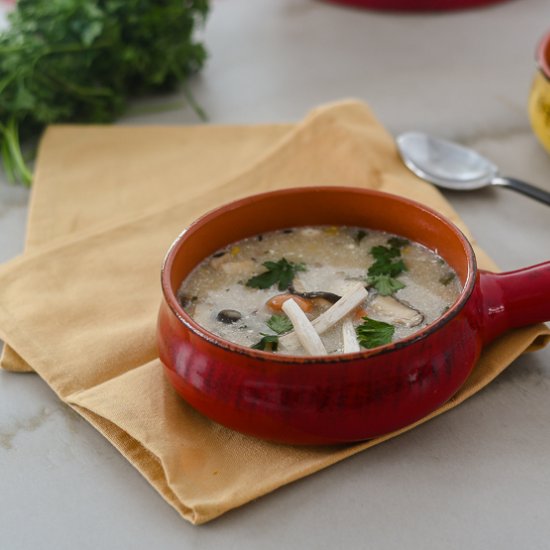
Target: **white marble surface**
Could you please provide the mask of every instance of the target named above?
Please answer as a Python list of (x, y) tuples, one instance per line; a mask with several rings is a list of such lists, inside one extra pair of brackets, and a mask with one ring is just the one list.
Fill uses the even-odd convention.
[[(442, 549), (548, 549), (550, 545), (550, 357), (549, 349), (521, 357), (491, 386), (455, 410), (407, 434), (267, 496), (199, 528), (184, 522), (102, 436), (64, 406), (37, 376), (0, 372), (0, 547), (8, 549), (183, 549), (331, 548)], [(530, 133), (525, 107), (534, 66), (533, 53), (536, 42), (550, 24), (549, 0), (517, 0), (490, 8), (450, 14), (401, 15), (354, 11), (311, 0), (218, 0), (204, 32), (212, 58), (191, 87), (214, 123), (249, 123), (296, 120), (320, 102), (351, 96), (368, 100), (383, 123), (394, 133), (410, 129), (428, 130), (469, 144), (492, 158), (508, 174), (521, 177), (550, 191), (550, 159)], [(550, 255), (550, 209), (506, 190), (496, 189), (465, 195), (447, 194), (486, 251), (506, 270), (546, 260)], [(22, 251), (28, 194), (24, 189), (10, 186), (0, 179), (0, 262)], [(183, 107), (165, 114), (127, 117), (125, 123), (196, 124), (194, 113)]]

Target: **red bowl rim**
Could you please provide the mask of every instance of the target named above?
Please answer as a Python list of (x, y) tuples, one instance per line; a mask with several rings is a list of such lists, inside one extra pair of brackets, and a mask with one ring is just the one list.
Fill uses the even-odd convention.
[(541, 71), (547, 79), (550, 79), (550, 30), (542, 39), (539, 44), (536, 53), (536, 60), (539, 67)]
[(385, 354), (406, 347), (426, 338), (449, 322), (458, 315), (469, 299), (475, 287), (477, 272), (477, 265), (474, 252), (467, 238), (457, 226), (434, 210), (417, 202), (394, 194), (362, 188), (341, 186), (323, 186), (316, 189), (320, 191), (349, 191), (396, 199), (414, 208), (423, 210), (436, 218), (454, 232), (464, 246), (468, 267), (467, 277), (459, 298), (447, 312), (433, 322), (414, 334), (390, 344), (358, 352), (345, 354), (334, 354), (323, 356), (302, 356), (287, 354), (278, 354), (254, 349), (230, 342), (210, 332), (192, 319), (180, 305), (171, 287), (170, 276), (174, 258), (184, 244), (187, 233), (198, 226), (204, 225), (221, 212), (229, 208), (234, 209), (239, 208), (242, 204), (280, 194), (298, 194), (305, 191), (311, 192), (314, 188), (310, 187), (297, 187), (266, 192), (247, 196), (217, 207), (200, 216), (180, 233), (168, 250), (161, 267), (161, 282), (164, 299), (175, 316), (194, 334), (212, 344), (223, 349), (258, 360), (279, 363), (279, 364), (338, 363), (350, 362)]

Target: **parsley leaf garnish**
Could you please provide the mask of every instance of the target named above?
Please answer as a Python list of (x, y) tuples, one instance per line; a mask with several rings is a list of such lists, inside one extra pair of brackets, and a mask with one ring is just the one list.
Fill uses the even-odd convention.
[(259, 333), (262, 337), (260, 341), (250, 347), (253, 349), (276, 352), (278, 348), (278, 343), (279, 335), (290, 331), (293, 327), (292, 323), (288, 317), (284, 315), (273, 315), (268, 319), (266, 323), (268, 327), (278, 334), (271, 334)]
[(246, 286), (263, 289), (269, 288), (278, 282), (278, 290), (285, 290), (289, 288), (296, 273), (300, 271), (306, 271), (305, 264), (290, 262), (283, 258), (277, 262), (267, 261), (261, 264), (268, 270), (260, 274), (251, 278), (246, 282)]
[(272, 335), (260, 333), (262, 337), (260, 341), (250, 347), (253, 349), (255, 349), (267, 351), (271, 351), (275, 352), (278, 348), (278, 341), (279, 335)]
[(395, 278), (388, 275), (376, 275), (368, 277), (368, 284), (376, 288), (380, 295), (384, 296), (393, 295), (396, 291), (405, 287), (405, 284)]
[(374, 287), (382, 295), (390, 295), (406, 286), (395, 278), (408, 269), (401, 258), (401, 248), (410, 242), (405, 239), (393, 237), (388, 240), (389, 247), (381, 245), (372, 247), (370, 253), (376, 261), (369, 267), (367, 281), (369, 285)]
[(373, 348), (387, 344), (391, 342), (396, 328), (390, 324), (365, 317), (363, 317), (363, 323), (356, 328), (356, 332), (360, 345), (368, 349)]
[(268, 327), (278, 334), (282, 334), (290, 331), (293, 329), (293, 325), (289, 318), (285, 315), (273, 315), (266, 323)]
[(400, 259), (396, 261), (377, 261), (369, 267), (368, 274), (370, 276), (386, 275), (392, 277), (396, 277), (402, 273), (402, 272), (407, 270), (407, 269), (403, 261)]
[(378, 262), (391, 262), (392, 258), (400, 257), (401, 254), (399, 248), (388, 247), (380, 245), (371, 248), (370, 253), (375, 259)]

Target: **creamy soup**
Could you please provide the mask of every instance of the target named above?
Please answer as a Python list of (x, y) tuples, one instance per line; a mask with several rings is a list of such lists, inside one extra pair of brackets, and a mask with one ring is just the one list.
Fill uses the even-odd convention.
[(240, 345), (277, 353), (299, 355), (315, 355), (353, 352), (376, 347), (410, 336), (438, 318), (455, 302), (462, 288), (456, 274), (440, 256), (423, 246), (394, 235), (365, 228), (320, 226), (283, 229), (245, 239), (216, 252), (199, 264), (182, 283), (177, 295), (180, 304), (195, 321), (214, 334)]

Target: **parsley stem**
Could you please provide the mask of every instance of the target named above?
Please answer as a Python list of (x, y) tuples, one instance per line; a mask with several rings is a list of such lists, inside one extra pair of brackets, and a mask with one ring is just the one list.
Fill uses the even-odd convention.
[(7, 125), (2, 128), (4, 140), (2, 153), (5, 159), (9, 155), (8, 168), (8, 177), (15, 179), (21, 179), (26, 186), (30, 186), (32, 179), (32, 173), (27, 166), (23, 157), (21, 150), (18, 132), (18, 125), (14, 117), (10, 117)]
[(2, 140), (1, 151), (3, 164), (4, 168), (7, 178), (10, 183), (15, 183), (16, 180), (14, 170), (12, 158), (10, 152), (7, 141), (5, 138)]
[(191, 107), (197, 115), (203, 122), (207, 122), (208, 118), (206, 113), (199, 104), (198, 104), (193, 95), (185, 83), (182, 84), (182, 89), (184, 96), (188, 102)]
[(20, 76), (18, 71), (14, 71), (12, 74), (8, 74), (4, 79), (0, 81), (0, 93), (2, 93), (7, 86), (13, 81)]
[(104, 87), (93, 88), (88, 86), (88, 87), (75, 84), (66, 79), (63, 79), (58, 76), (44, 72), (43, 75), (53, 83), (65, 88), (70, 91), (80, 95), (81, 97), (92, 96), (114, 96), (114, 91)]

